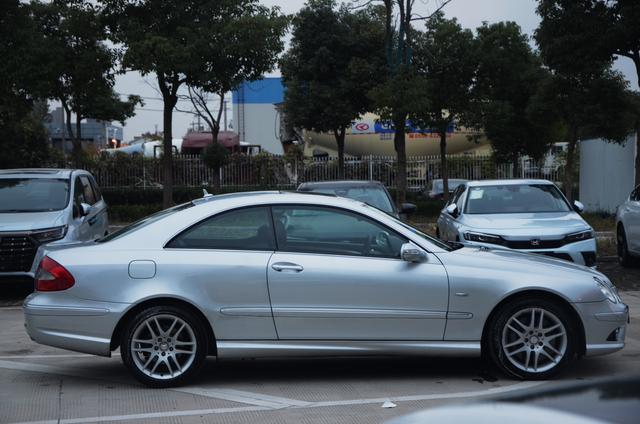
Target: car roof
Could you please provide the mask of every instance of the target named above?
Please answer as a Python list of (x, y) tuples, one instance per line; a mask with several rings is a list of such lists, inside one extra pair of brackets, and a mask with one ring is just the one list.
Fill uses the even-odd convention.
[(71, 169), (43, 168), (22, 168), (20, 169), (6, 169), (0, 170), (0, 178), (18, 177), (23, 178), (70, 178), (73, 173), (78, 171), (82, 171), (82, 173), (87, 173), (85, 170)]
[(302, 189), (319, 188), (325, 188), (329, 189), (336, 188), (355, 187), (380, 186), (385, 187), (381, 182), (372, 180), (338, 180), (336, 181), (307, 182), (299, 185), (298, 190)]
[(511, 179), (509, 180), (503, 179), (501, 180), (490, 180), (470, 181), (466, 183), (470, 187), (495, 186), (496, 185), (520, 185), (524, 184), (533, 185), (533, 184), (540, 185), (553, 185), (552, 181), (540, 179)]

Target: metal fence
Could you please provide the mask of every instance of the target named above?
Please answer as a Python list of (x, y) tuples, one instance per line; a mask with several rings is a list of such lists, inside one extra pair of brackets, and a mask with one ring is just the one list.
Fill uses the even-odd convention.
[[(243, 156), (235, 158), (220, 170), (221, 187), (292, 188), (303, 182), (338, 180), (338, 160), (334, 157), (291, 159), (284, 156), (262, 154), (254, 157)], [(449, 178), (458, 178), (474, 180), (491, 179), (540, 178), (558, 182), (562, 180), (562, 166), (538, 166), (524, 159), (519, 162), (515, 176), (512, 164), (498, 164), (489, 156), (448, 155)], [(159, 160), (136, 157), (99, 159), (87, 165), (86, 169), (94, 174), (100, 186), (107, 188), (130, 187), (145, 189), (162, 187), (162, 165)], [(356, 159), (345, 158), (345, 179), (380, 181), (390, 188), (394, 188), (396, 184), (395, 157), (370, 156)], [(179, 155), (174, 157), (173, 168), (174, 185), (188, 187), (212, 186), (214, 179), (212, 169), (206, 167), (199, 156)], [(407, 157), (407, 184), (410, 191), (422, 191), (431, 180), (441, 178), (441, 162), (439, 156)]]

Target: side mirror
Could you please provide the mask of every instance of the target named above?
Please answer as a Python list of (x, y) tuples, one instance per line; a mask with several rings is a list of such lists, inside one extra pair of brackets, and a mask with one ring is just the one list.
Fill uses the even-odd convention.
[(415, 204), (411, 203), (402, 203), (399, 212), (403, 214), (409, 215), (413, 214), (417, 210), (417, 206)]
[(456, 217), (459, 215), (459, 211), (457, 205), (454, 203), (453, 203), (449, 205), (445, 209), (447, 213), (455, 218)]
[(580, 201), (576, 200), (573, 203), (574, 210), (579, 213), (582, 213), (584, 210), (584, 206)]
[(426, 252), (412, 243), (404, 243), (401, 247), (401, 259), (407, 262), (418, 263), (427, 261), (428, 258)]
[(92, 206), (86, 203), (81, 203), (80, 206), (80, 216), (86, 216), (91, 212), (92, 208)]

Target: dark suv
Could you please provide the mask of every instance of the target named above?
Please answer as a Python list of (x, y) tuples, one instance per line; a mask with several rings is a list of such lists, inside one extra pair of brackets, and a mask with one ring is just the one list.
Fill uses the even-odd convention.
[(390, 194), (384, 185), (377, 181), (327, 181), (323, 182), (313, 182), (303, 183), (298, 187), (297, 191), (302, 192), (311, 192), (334, 195), (354, 199), (370, 205), (398, 218), (402, 215), (409, 215), (415, 212), (416, 205), (409, 203), (403, 203), (400, 209), (397, 208)]

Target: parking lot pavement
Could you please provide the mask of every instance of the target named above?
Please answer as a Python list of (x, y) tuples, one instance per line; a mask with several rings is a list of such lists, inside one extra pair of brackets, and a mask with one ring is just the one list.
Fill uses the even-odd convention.
[[(4, 336), (0, 348), (0, 423), (79, 423), (102, 422), (176, 423), (227, 422), (253, 423), (290, 422), (321, 423), (328, 422), (363, 423), (380, 422), (424, 408), (452, 402), (463, 402), (532, 388), (559, 384), (558, 380), (545, 382), (522, 382), (508, 379), (486, 368), (480, 360), (440, 358), (418, 358), (298, 360), (220, 361), (210, 359), (197, 380), (189, 386), (175, 389), (148, 389), (134, 381), (121, 363), (117, 354), (110, 358), (93, 357), (39, 345), (29, 340), (23, 328), (23, 317), (20, 307), (0, 307), (0, 333)], [(632, 317), (627, 336), (627, 347), (614, 355), (583, 359), (574, 364), (560, 379), (565, 381), (582, 380), (640, 372), (640, 327), (636, 323), (640, 316), (640, 291), (626, 291), (621, 294), (630, 307)], [(398, 405), (390, 410), (381, 407), (387, 399)]]

